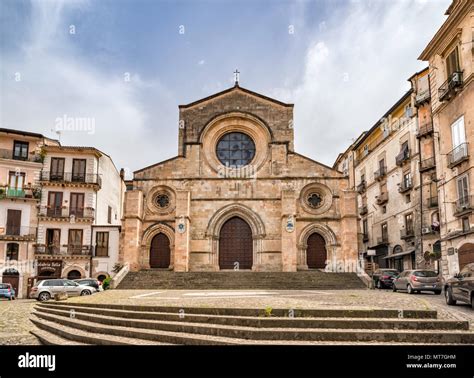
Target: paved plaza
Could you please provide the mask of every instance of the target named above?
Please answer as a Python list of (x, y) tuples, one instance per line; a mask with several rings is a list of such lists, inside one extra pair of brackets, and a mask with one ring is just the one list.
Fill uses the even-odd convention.
[[(69, 298), (68, 303), (76, 302), (102, 304), (142, 305), (147, 306), (217, 307), (290, 309), (312, 309), (328, 308), (361, 309), (400, 309), (437, 310), (439, 319), (453, 319), (470, 321), (470, 328), (474, 331), (474, 312), (468, 305), (446, 306), (443, 295), (436, 295), (428, 293), (409, 295), (405, 293), (394, 293), (389, 290), (347, 290), (343, 291), (329, 290), (294, 290), (290, 291), (266, 290), (111, 290), (84, 297)], [(28, 332), (33, 328), (33, 324), (28, 320), (36, 302), (35, 300), (21, 300), (11, 301), (1, 300), (0, 305), (0, 345), (11, 344), (38, 344), (37, 340)]]

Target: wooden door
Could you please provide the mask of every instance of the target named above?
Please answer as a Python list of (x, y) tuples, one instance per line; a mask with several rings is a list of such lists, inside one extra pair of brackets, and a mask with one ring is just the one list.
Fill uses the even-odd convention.
[(167, 236), (163, 233), (159, 233), (152, 239), (150, 251), (150, 268), (169, 268), (170, 264), (170, 242)]
[(220, 231), (219, 246), (219, 265), (220, 269), (251, 269), (253, 264), (253, 241), (251, 228), (245, 221), (238, 217), (233, 217), (225, 222)]
[(79, 182), (85, 182), (86, 166), (86, 159), (73, 159), (72, 170), (72, 181)]
[(16, 210), (8, 209), (7, 214), (7, 218), (6, 231), (7, 235), (20, 235), (21, 225), (21, 210)]
[(3, 273), (2, 278), (2, 282), (11, 284), (15, 291), (16, 298), (17, 297), (19, 296), (19, 290), (18, 292), (19, 286), (19, 274), (17, 271), (9, 270), (8, 270)]
[(459, 269), (462, 270), (467, 264), (474, 263), (474, 244), (470, 243), (465, 244), (459, 248), (458, 253), (459, 265)]
[(307, 241), (307, 262), (308, 268), (313, 269), (323, 269), (326, 267), (327, 253), (324, 239), (321, 235), (317, 233), (312, 233), (314, 234), (310, 235)]
[(74, 215), (77, 217), (82, 218), (84, 214), (84, 193), (71, 193), (70, 196), (70, 202), (69, 215)]
[(51, 161), (50, 180), (55, 181), (60, 181), (64, 179), (64, 169), (65, 159), (63, 158), (52, 158)]
[(48, 192), (48, 203), (47, 214), (48, 216), (57, 217), (61, 217), (62, 215), (62, 205), (63, 193), (61, 192)]

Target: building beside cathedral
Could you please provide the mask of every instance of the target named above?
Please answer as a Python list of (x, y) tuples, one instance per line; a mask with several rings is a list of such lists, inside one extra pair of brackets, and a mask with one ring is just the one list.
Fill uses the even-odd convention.
[[(129, 183), (125, 197), (120, 259), (130, 264), (131, 270), (158, 268), (182, 271), (250, 270), (257, 271), (292, 271), (312, 269), (325, 269), (329, 271), (355, 271), (357, 262), (357, 220), (355, 191), (349, 189), (348, 179), (340, 172), (297, 153), (294, 149), (293, 104), (287, 104), (240, 87), (236, 81), (235, 86), (200, 100), (179, 107), (179, 143), (177, 156), (134, 172), (133, 182)], [(328, 125), (319, 125), (322, 130)]]

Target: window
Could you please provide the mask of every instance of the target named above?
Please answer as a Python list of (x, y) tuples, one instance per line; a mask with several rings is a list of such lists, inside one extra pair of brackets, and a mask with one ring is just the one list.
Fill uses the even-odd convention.
[(387, 211), (386, 205), (382, 206), (382, 212), (384, 215)]
[(61, 230), (59, 229), (47, 229), (46, 232), (46, 250), (48, 254), (56, 254), (60, 252), (60, 242)]
[(410, 203), (411, 202), (411, 198), (410, 194), (407, 194), (405, 197), (405, 199), (406, 203)]
[(446, 67), (447, 75), (448, 79), (454, 72), (460, 71), (459, 59), (458, 52), (458, 47), (456, 46), (454, 50), (447, 56), (446, 61)]
[(18, 260), (19, 250), (19, 244), (17, 243), (8, 243), (7, 246), (6, 259), (9, 260)]
[(69, 230), (68, 239), (68, 252), (74, 254), (81, 254), (82, 250), (83, 230), (79, 229), (71, 229)]
[(469, 217), (463, 217), (462, 220), (462, 228), (463, 232), (467, 232), (470, 231), (470, 224)]
[(307, 198), (307, 203), (310, 207), (315, 208), (316, 208), (320, 207), (322, 203), (322, 199), (320, 194), (318, 193), (310, 193)]
[(53, 217), (61, 217), (62, 215), (62, 205), (63, 193), (61, 192), (48, 192), (48, 200), (47, 215)]
[(408, 172), (403, 175), (403, 181), (402, 183), (404, 188), (408, 188), (411, 187), (412, 183), (412, 181), (411, 172)]
[(364, 183), (366, 181), (365, 178), (365, 173), (361, 173), (361, 183)]
[(246, 134), (238, 132), (232, 132), (224, 135), (219, 141), (216, 148), (217, 156), (221, 163), (227, 166), (235, 167), (239, 167), (247, 165), (251, 162), (255, 155), (256, 151), (254, 141)]
[(460, 206), (467, 205), (469, 204), (469, 196), (468, 175), (465, 175), (457, 179), (457, 185), (458, 201)]
[(28, 151), (29, 143), (27, 142), (18, 141), (14, 141), (13, 158), (13, 159), (18, 160), (27, 160), (28, 158)]
[(382, 159), (379, 161), (379, 165), (380, 173), (383, 174), (385, 173), (385, 161), (386, 160)]
[(63, 158), (53, 158), (51, 159), (50, 180), (55, 181), (60, 181), (64, 179), (64, 169), (65, 159)]
[(367, 240), (368, 238), (368, 220), (366, 219), (364, 219), (362, 223), (363, 235)]
[(405, 225), (406, 233), (408, 234), (412, 234), (414, 233), (413, 214), (411, 213), (405, 215)]
[(9, 191), (14, 192), (22, 191), (24, 185), (25, 179), (25, 173), (21, 172), (10, 171), (9, 174)]
[(386, 223), (384, 223), (381, 225), (382, 241), (387, 242), (388, 240), (388, 224)]
[(454, 150), (457, 146), (458, 147), (466, 142), (465, 135), (464, 120), (464, 116), (463, 116), (458, 119), (451, 125), (452, 137), (452, 146)]
[(107, 214), (108, 219), (108, 223), (111, 224), (112, 222), (112, 209), (109, 205), (108, 208), (108, 216)]
[(77, 217), (82, 218), (84, 215), (84, 193), (71, 193), (70, 196), (70, 200), (69, 215), (73, 215)]
[(86, 168), (86, 159), (73, 159), (72, 168), (72, 181), (77, 182), (85, 182)]
[(109, 239), (109, 232), (97, 232), (96, 235), (96, 256), (103, 257), (107, 257), (108, 255)]
[(21, 220), (22, 210), (8, 209), (7, 212), (6, 233), (8, 235), (21, 235)]

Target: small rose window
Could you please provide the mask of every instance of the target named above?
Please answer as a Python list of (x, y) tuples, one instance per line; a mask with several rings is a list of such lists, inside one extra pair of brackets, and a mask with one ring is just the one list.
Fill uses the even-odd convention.
[(168, 207), (170, 203), (170, 199), (168, 195), (166, 194), (158, 194), (155, 199), (155, 202), (157, 206), (163, 209)]
[(307, 203), (310, 207), (315, 208), (316, 208), (320, 207), (322, 203), (322, 199), (320, 194), (318, 193), (310, 193), (307, 198)]

